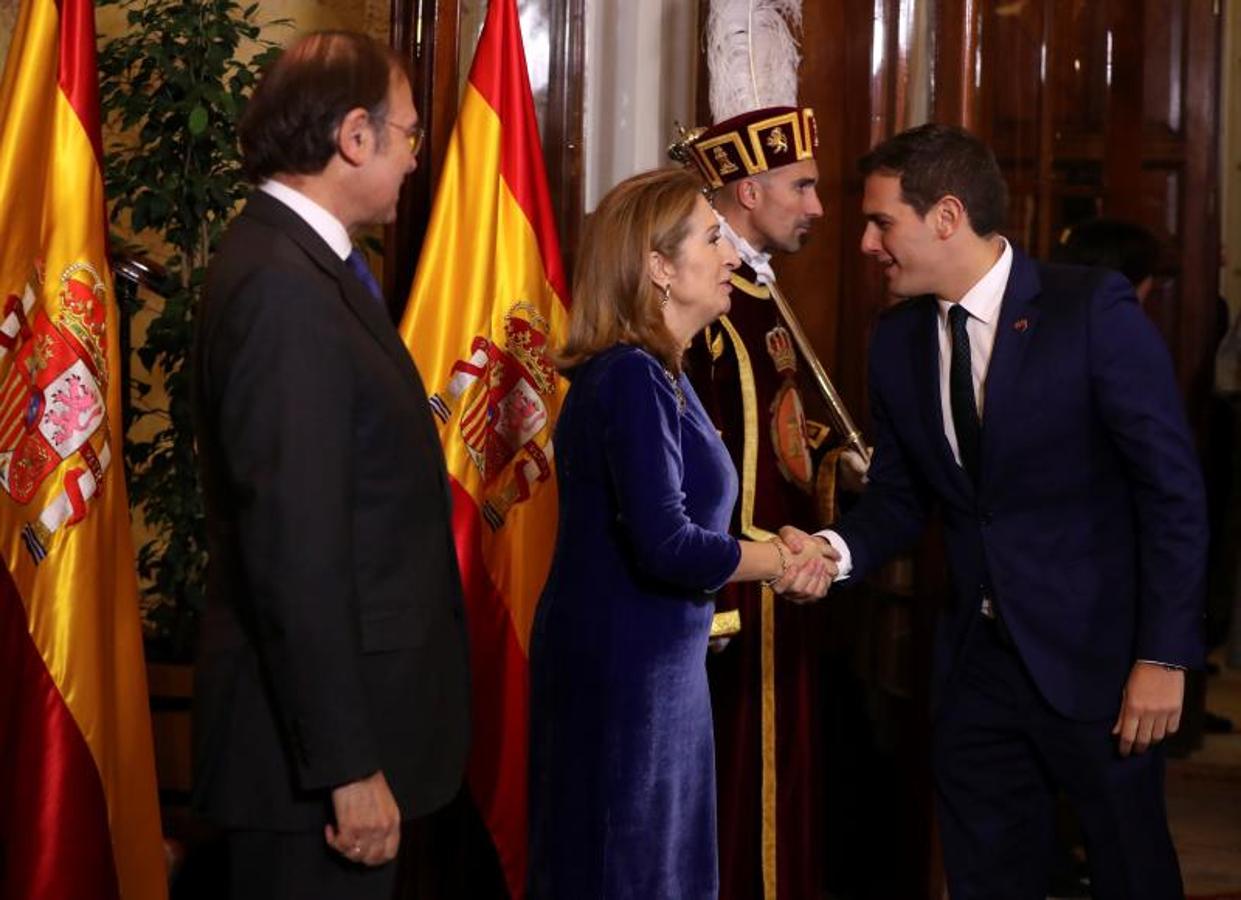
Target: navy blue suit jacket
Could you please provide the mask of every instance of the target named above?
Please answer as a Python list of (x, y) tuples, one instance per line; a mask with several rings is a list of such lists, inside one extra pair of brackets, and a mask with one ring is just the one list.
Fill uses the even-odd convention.
[(954, 590), (936, 635), (936, 681), (942, 689), (986, 592), (992, 596), (1027, 667), (1048, 703), (1066, 717), (1087, 720), (1116, 715), (1125, 680), (1136, 658), (1197, 667), (1203, 662), (1202, 615), (1207, 526), (1201, 473), (1167, 350), (1123, 277), (1105, 270), (1043, 265), (1015, 251), (985, 385), (979, 482), (976, 487), (951, 455), (941, 412), (936, 301), (932, 296), (910, 299), (884, 314), (877, 328), (870, 351), (870, 389), (876, 448), (864, 498), (836, 528), (850, 548), (856, 579), (915, 542), (934, 507), (942, 512)]

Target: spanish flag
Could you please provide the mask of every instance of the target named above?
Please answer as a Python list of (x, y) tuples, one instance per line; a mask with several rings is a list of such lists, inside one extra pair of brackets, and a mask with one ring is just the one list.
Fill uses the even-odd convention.
[(0, 893), (2, 898), (163, 898), (167, 893), (129, 522), (123, 478), (117, 311), (105, 254), (105, 221), (93, 6), (91, 0), (23, 0), (0, 87), (0, 435), (0, 660)]
[(534, 610), (549, 568), (556, 533), (557, 497), (553, 466), (552, 431), (566, 388), (546, 356), (565, 327), (568, 295), (551, 208), (515, 0), (492, 0), (448, 149), (412, 291), (399, 331), (428, 385), (454, 489), (454, 529), (466, 596), (473, 670), (473, 746), (467, 775), (471, 791), (495, 842), (512, 896), (525, 893), (528, 726), (528, 646)]

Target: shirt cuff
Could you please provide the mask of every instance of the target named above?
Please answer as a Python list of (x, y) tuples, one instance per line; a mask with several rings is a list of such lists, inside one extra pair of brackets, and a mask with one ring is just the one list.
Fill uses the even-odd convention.
[(1135, 662), (1158, 666), (1170, 670), (1186, 671), (1186, 667), (1182, 665), (1147, 659), (1139, 659)]
[(814, 533), (816, 537), (823, 538), (836, 550), (840, 557), (838, 564), (838, 574), (832, 581), (837, 582), (845, 580), (850, 576), (852, 568), (852, 558), (848, 546), (841, 536), (833, 530), (828, 529)]

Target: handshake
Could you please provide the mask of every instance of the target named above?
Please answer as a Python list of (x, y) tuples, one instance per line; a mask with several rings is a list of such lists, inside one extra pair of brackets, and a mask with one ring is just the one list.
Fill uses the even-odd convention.
[(840, 555), (824, 537), (810, 535), (792, 526), (786, 526), (780, 529), (778, 537), (773, 539), (785, 563), (784, 572), (770, 585), (774, 591), (787, 599), (800, 603), (814, 601), (825, 597), (832, 582), (839, 573)]

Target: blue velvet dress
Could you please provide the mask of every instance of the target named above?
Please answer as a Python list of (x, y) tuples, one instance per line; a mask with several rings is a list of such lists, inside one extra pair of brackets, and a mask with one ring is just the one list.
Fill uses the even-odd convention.
[(532, 683), (529, 888), (531, 897), (561, 900), (715, 898), (718, 892), (713, 733), (705, 660), (715, 591), (737, 567), (741, 548), (726, 532), (737, 493), (737, 476), (726, 450), (684, 375), (674, 381), (655, 358), (639, 349), (619, 344), (577, 368), (556, 428), (555, 453), (560, 495), (558, 537), (550, 575), (537, 609), (530, 649)]

